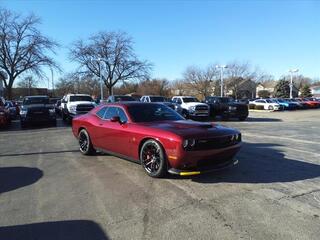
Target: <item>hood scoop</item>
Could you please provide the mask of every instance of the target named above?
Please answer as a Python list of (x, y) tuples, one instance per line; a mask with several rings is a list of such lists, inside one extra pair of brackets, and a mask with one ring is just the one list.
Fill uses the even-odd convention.
[(201, 128), (212, 128), (213, 127), (212, 124), (202, 124), (198, 126)]

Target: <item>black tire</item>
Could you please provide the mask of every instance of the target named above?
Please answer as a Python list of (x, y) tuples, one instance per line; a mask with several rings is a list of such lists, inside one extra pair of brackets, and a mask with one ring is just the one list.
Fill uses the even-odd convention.
[(23, 129), (27, 127), (27, 123), (21, 121), (20, 124), (21, 128)]
[(152, 139), (150, 139), (145, 142), (142, 146), (140, 152), (140, 161), (143, 168), (146, 173), (150, 176), (155, 178), (159, 178), (165, 176), (167, 172), (167, 163), (165, 154), (161, 144), (156, 141)]
[(190, 118), (189, 117), (189, 115), (187, 111), (185, 110), (182, 111), (182, 116), (186, 119)]
[(61, 113), (62, 117), (62, 120), (65, 121), (67, 120), (67, 118), (66, 114), (62, 111)]
[(269, 104), (268, 110), (274, 110), (274, 107), (270, 105)]
[(90, 137), (88, 133), (85, 129), (83, 129), (79, 132), (78, 139), (80, 148), (80, 152), (84, 155), (91, 155), (95, 153), (95, 149), (93, 147)]

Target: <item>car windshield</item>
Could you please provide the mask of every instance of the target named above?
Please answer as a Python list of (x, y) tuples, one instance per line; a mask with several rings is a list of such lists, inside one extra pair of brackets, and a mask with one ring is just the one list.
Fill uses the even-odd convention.
[(184, 98), (183, 99), (184, 104), (185, 103), (192, 102), (198, 102), (200, 101), (196, 98), (192, 97), (186, 97)]
[(166, 99), (164, 97), (158, 96), (152, 96), (154, 97), (150, 97), (150, 101), (153, 102), (166, 102)]
[(129, 96), (115, 96), (115, 100), (116, 102), (125, 101), (135, 101), (135, 99), (133, 97)]
[(70, 102), (83, 101), (87, 101), (91, 102), (94, 100), (89, 96), (70, 96)]
[(145, 122), (164, 121), (172, 121), (183, 120), (183, 119), (180, 115), (170, 108), (164, 105), (160, 104), (144, 104), (142, 105), (133, 105), (128, 107), (128, 111), (132, 118), (133, 122)]
[(28, 97), (24, 99), (23, 104), (23, 105), (38, 104), (48, 104), (49, 102), (49, 98), (45, 97)]
[(269, 103), (275, 103), (275, 101), (273, 100), (267, 99), (266, 102)]

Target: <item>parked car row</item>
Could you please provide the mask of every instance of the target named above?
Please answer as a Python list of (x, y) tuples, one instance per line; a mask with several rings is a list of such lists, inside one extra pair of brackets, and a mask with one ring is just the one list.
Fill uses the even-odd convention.
[[(236, 118), (240, 120), (245, 120), (248, 115), (248, 107), (246, 103), (238, 102), (234, 101), (232, 98), (226, 97), (208, 97), (201, 103), (196, 97), (190, 96), (174, 96), (170, 99), (160, 96), (145, 95), (140, 98), (140, 102), (151, 103), (161, 103), (166, 105), (173, 109), (187, 119), (189, 118), (194, 119), (208, 119), (209, 117), (214, 118), (218, 116), (226, 120), (230, 118)], [(137, 101), (133, 97), (122, 95), (112, 95), (114, 96), (109, 96), (106, 102), (109, 103), (120, 102)]]
[(291, 99), (285, 98), (268, 98), (264, 99), (256, 99), (249, 102), (249, 108), (253, 109), (266, 110), (276, 111), (285, 110), (309, 109), (320, 108), (320, 100), (318, 100), (314, 98), (295, 98)]

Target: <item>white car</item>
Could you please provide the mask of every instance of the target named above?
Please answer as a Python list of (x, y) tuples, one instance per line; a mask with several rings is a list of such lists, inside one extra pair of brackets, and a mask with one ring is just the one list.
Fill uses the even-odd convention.
[(280, 110), (281, 108), (279, 104), (270, 99), (256, 99), (258, 100), (250, 101), (249, 104), (253, 104), (259, 106), (263, 106), (265, 110)]
[(173, 102), (180, 105), (182, 109), (182, 114), (185, 118), (202, 117), (209, 117), (210, 112), (210, 108), (209, 105), (200, 102), (197, 98), (190, 96), (176, 96), (172, 97), (172, 102)]

